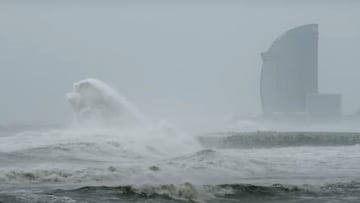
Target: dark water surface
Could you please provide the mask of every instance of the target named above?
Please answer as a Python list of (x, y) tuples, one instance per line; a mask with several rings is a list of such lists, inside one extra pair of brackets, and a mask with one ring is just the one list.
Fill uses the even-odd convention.
[(161, 185), (156, 187), (152, 186), (138, 188), (131, 186), (108, 187), (104, 186), (91, 186), (68, 190), (60, 189), (45, 189), (47, 188), (27, 189), (14, 188), (7, 192), (2, 191), (0, 195), (0, 201), (4, 203), (26, 203), (69, 202), (82, 202), (93, 203), (102, 202), (106, 203), (121, 202), (137, 203), (168, 202), (202, 202), (215, 203), (248, 202), (252, 203), (265, 202), (281, 203), (290, 202), (296, 203), (307, 202), (321, 203), (340, 202), (357, 203), (360, 199), (360, 183), (355, 182), (345, 183), (331, 184), (320, 186), (303, 185), (299, 186), (282, 185), (278, 184), (269, 186), (260, 186), (245, 184), (228, 184), (213, 186), (203, 186), (199, 191), (189, 183), (183, 184), (190, 190), (179, 190), (173, 185)]
[[(126, 142), (118, 136), (118, 132), (92, 133), (85, 133), (62, 131), (41, 133), (25, 133), (14, 136), (0, 136), (0, 203), (104, 203), (123, 202), (127, 203), (184, 202), (227, 203), (239, 202), (250, 203), (360, 203), (360, 146), (358, 145), (360, 138), (358, 134), (343, 134), (329, 133), (301, 134), (297, 133), (255, 134), (231, 135), (227, 137), (202, 137), (202, 142), (210, 145), (211, 149), (203, 147), (188, 150), (176, 156), (161, 153), (163, 143), (150, 145), (130, 139)], [(189, 143), (185, 142), (181, 144), (186, 147)], [(133, 143), (137, 144), (129, 147)]]

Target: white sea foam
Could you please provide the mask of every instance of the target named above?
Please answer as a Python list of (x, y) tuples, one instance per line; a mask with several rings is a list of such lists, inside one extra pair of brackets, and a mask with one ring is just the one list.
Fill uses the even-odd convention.
[[(262, 184), (298, 182), (303, 183), (313, 183), (335, 179), (345, 181), (350, 181), (356, 179), (359, 169), (359, 146), (326, 147), (307, 147), (259, 148), (234, 150), (214, 149), (204, 149), (193, 137), (180, 132), (174, 127), (166, 122), (152, 123), (148, 122), (144, 124), (145, 117), (128, 101), (107, 85), (97, 80), (87, 79), (74, 84), (74, 90), (67, 96), (76, 117), (76, 124), (69, 128), (38, 132), (33, 131), (19, 133), (13, 136), (0, 137), (0, 185), (4, 183), (44, 183), (69, 184), (120, 185), (133, 184), (142, 185), (150, 185), (167, 184), (178, 184), (189, 182), (195, 185), (207, 184), (212, 185), (230, 183), (258, 183)], [(174, 190), (170, 188), (170, 195), (183, 194), (183, 190)], [(197, 196), (190, 191), (190, 199)]]
[[(0, 137), (0, 159), (3, 179), (6, 183), (6, 177), (20, 177), (20, 180), (25, 180), (29, 177), (39, 177), (35, 180), (49, 179), (59, 173), (47, 173), (42, 171), (72, 171), (77, 174), (83, 174), (75, 171), (86, 171), (90, 168), (101, 168), (115, 166), (136, 164), (140, 167), (159, 160), (165, 159), (198, 150), (202, 148), (196, 139), (188, 135), (180, 133), (173, 127), (165, 121), (154, 123), (146, 122), (145, 116), (132, 104), (105, 83), (95, 79), (87, 79), (75, 83), (73, 91), (66, 95), (73, 110), (76, 122), (69, 128), (37, 132), (33, 131), (25, 131), (12, 136)], [(70, 182), (74, 176), (60, 177), (55, 180), (63, 179)], [(41, 175), (32, 176), (20, 175), (28, 173)], [(20, 167), (22, 171), (10, 175)], [(13, 159), (18, 160), (15, 164)], [(110, 173), (109, 177), (115, 174)]]
[(77, 124), (85, 125), (89, 126), (94, 125), (98, 126), (126, 127), (137, 125), (144, 124), (145, 120), (145, 116), (140, 113), (139, 110), (124, 97), (117, 93), (115, 90), (105, 83), (96, 79), (86, 79), (75, 83), (73, 86), (73, 91), (67, 94), (67, 99), (72, 108)]

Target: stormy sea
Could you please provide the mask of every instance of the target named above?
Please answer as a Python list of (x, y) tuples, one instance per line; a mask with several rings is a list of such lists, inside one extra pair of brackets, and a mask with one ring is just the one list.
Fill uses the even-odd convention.
[(317, 202), (360, 202), (360, 134), (355, 132), (278, 132), (274, 131), (234, 132), (213, 132), (197, 135), (186, 133), (177, 129), (165, 122), (153, 123), (131, 103), (106, 84), (96, 79), (87, 79), (75, 83), (71, 92), (66, 96), (73, 112), (74, 124), (67, 127), (43, 130), (23, 130), (19, 131), (3, 130), (0, 134), (0, 203), (70, 203), (127, 202), (131, 203), (156, 202), (198, 202), (221, 203), (244, 202), (249, 203), (266, 202), (283, 203)]

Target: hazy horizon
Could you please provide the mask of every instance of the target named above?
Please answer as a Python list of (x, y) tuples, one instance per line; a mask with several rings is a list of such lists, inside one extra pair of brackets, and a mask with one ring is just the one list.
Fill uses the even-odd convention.
[(144, 1), (130, 1), (99, 3), (71, 2), (29, 4), (22, 1), (8, 2), (0, 3), (0, 25), (2, 29), (0, 40), (0, 84), (1, 97), (0, 123), (40, 123), (47, 124), (67, 122), (71, 116), (69, 107), (65, 99), (65, 94), (70, 91), (74, 82), (87, 78), (97, 78), (109, 84), (136, 105), (142, 112), (155, 120), (165, 119), (171, 122), (196, 122), (202, 119), (216, 119), (234, 116), (258, 115), (261, 111), (259, 89), (261, 62), (260, 53), (267, 50), (273, 41), (289, 29), (305, 24), (314, 23), (319, 24), (319, 90), (323, 93), (338, 93), (343, 95), (343, 114), (351, 114), (360, 108), (360, 97), (357, 91), (360, 84), (358, 79), (360, 63), (358, 59), (360, 43), (359, 9), (360, 2), (352, 1), (339, 2), (325, 1), (314, 3), (310, 1), (290, 3), (286, 1), (277, 1), (273, 4), (257, 1), (251, 3), (247, 1), (229, 1), (225, 3), (201, 1), (197, 3), (173, 1), (167, 3), (151, 4)]
[[(153, 0), (105, 0), (101, 1), (89, 0), (2, 0), (0, 4), (0, 162), (0, 203), (67, 202), (107, 203), (114, 202), (134, 203), (157, 202), (161, 203), (178, 202), (230, 203), (235, 202), (311, 203), (360, 202), (360, 96), (359, 92), (360, 1), (311, 0), (223, 0)], [(301, 26), (283, 36), (287, 31)]]

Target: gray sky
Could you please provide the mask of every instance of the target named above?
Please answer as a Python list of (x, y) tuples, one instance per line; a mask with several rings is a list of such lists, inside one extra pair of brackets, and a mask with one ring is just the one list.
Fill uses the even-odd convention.
[(108, 0), (101, 3), (79, 1), (75, 2), (51, 3), (44, 1), (36, 1), (31, 4), (24, 1), (0, 1), (0, 123), (25, 122), (60, 123), (68, 120), (70, 112), (64, 96), (72, 87), (72, 83), (85, 78), (91, 77), (100, 79), (111, 85), (148, 115), (156, 119), (181, 119), (214, 118), (235, 115), (251, 115), (260, 113), (259, 81), (261, 65), (260, 53), (267, 50), (273, 40), (290, 28), (309, 23), (319, 23), (319, 81), (320, 91), (324, 93), (341, 93), (343, 97), (343, 108), (345, 113), (351, 113), (360, 107), (359, 81), (360, 71), (360, 1), (319, 1), (315, 4), (309, 1), (259, 1), (192, 1), (154, 1), (150, 4), (145, 1), (122, 1), (118, 4)]

